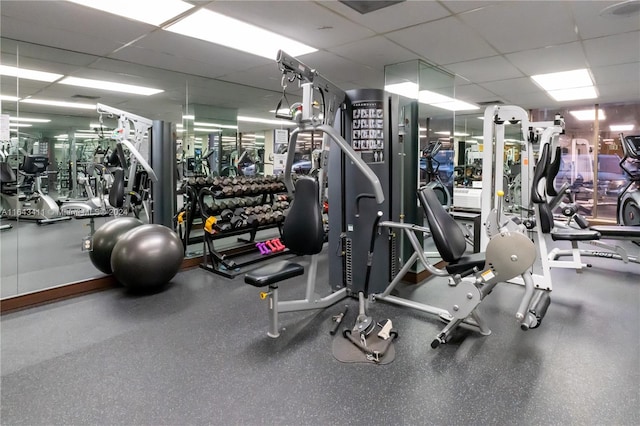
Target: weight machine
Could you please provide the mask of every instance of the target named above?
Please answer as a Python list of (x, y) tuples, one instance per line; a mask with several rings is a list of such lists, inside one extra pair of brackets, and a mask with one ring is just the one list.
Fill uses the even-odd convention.
[[(287, 81), (300, 80), (303, 91), (302, 103), (293, 105), (290, 116), (299, 125), (291, 134), (285, 171), (285, 184), (294, 197), (291, 209), (283, 225), (283, 242), (294, 253), (311, 255), (304, 300), (279, 301), (278, 282), (304, 274), (303, 266), (290, 261), (278, 262), (252, 271), (245, 276), (245, 282), (258, 287), (268, 286), (268, 291), (261, 293), (261, 298), (267, 299), (270, 320), (269, 337), (279, 337), (279, 313), (325, 308), (349, 296), (358, 296), (359, 310), (354, 328), (345, 330), (345, 337), (353, 333), (364, 343), (375, 322), (367, 315), (367, 302), (379, 300), (433, 314), (448, 323), (432, 342), (433, 348), (445, 342), (455, 327), (466, 326), (486, 335), (491, 332), (475, 311), (482, 299), (488, 295), (497, 283), (520, 275), (526, 286), (525, 294), (515, 316), (523, 329), (538, 327), (549, 302), (548, 293), (535, 289), (528, 271), (535, 257), (534, 245), (522, 232), (523, 227), (507, 229), (508, 223), (503, 223), (499, 212), (494, 213), (496, 226), (486, 253), (465, 257), (466, 243), (463, 232), (442, 206), (431, 188), (418, 192), (431, 229), (403, 222), (397, 208), (399, 193), (393, 189), (397, 179), (402, 179), (393, 166), (399, 145), (389, 141), (397, 114), (397, 98), (372, 89), (344, 92), (329, 82), (314, 70), (280, 51), (277, 60), (283, 75), (283, 90)], [(451, 289), (447, 296), (447, 310), (391, 295), (393, 289), (416, 262), (421, 262), (432, 274), (450, 278)], [(317, 182), (309, 178), (301, 178), (294, 184), (290, 176), (297, 138), (300, 133), (318, 131), (323, 132), (322, 159)], [(326, 166), (332, 179), (329, 186), (329, 248), (330, 283), (334, 292), (322, 297), (315, 294), (318, 259), (323, 244), (318, 245), (319, 213)], [(430, 233), (438, 233), (437, 244), (440, 255), (450, 264), (441, 270), (430, 264), (426, 258), (421, 240)], [(413, 251), (400, 270), (396, 244), (400, 233), (408, 240)], [(332, 125), (337, 117), (342, 134), (349, 135), (350, 144)], [(314, 103), (313, 92), (320, 92), (322, 103)], [(320, 106), (321, 115), (314, 113), (314, 107)], [(328, 156), (327, 151), (330, 142), (334, 142)]]
[[(143, 211), (148, 223), (150, 222), (151, 214), (150, 204), (151, 192), (151, 182), (158, 182), (158, 177), (141, 152), (145, 135), (152, 126), (152, 120), (112, 107), (102, 104), (97, 104), (97, 110), (101, 124), (104, 116), (117, 117), (119, 123), (111, 136), (117, 141), (113, 158), (118, 167), (112, 171), (113, 183), (109, 195), (109, 204), (123, 215), (133, 213), (137, 218)], [(132, 141), (128, 140), (133, 132)], [(126, 149), (128, 155), (124, 154)]]

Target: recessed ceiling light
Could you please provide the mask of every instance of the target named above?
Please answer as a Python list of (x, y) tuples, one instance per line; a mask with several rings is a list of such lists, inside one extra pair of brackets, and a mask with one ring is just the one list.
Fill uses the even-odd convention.
[(591, 86), (589, 87), (573, 88), (569, 89), (548, 91), (547, 93), (554, 99), (557, 101), (568, 101), (572, 100), (593, 99), (597, 98), (597, 93), (595, 87)]
[(70, 102), (50, 100), (30, 98), (23, 99), (19, 102), (52, 106), (71, 108), (85, 109), (89, 109), (96, 110), (96, 104), (90, 104)]
[(587, 69), (580, 69), (576, 70), (552, 73), (550, 73), (530, 76), (539, 86), (548, 91), (555, 90), (574, 88), (592, 86), (593, 82)]
[(64, 76), (59, 74), (35, 70), (13, 67), (12, 66), (0, 65), (0, 74), (3, 75), (25, 79), (49, 82), (55, 81)]
[(201, 9), (171, 25), (164, 28), (165, 30), (217, 44), (274, 60), (278, 51), (282, 50), (293, 56), (303, 55), (317, 51), (317, 49), (297, 41), (247, 23), (206, 9)]
[(633, 130), (635, 126), (632, 124), (623, 124), (621, 125), (610, 125), (610, 130), (613, 131), (618, 131), (622, 132), (625, 131), (629, 131)]
[[(595, 109), (590, 109), (588, 110), (578, 110), (570, 111), (570, 114), (574, 116), (577, 120), (584, 121), (595, 121)], [(598, 109), (598, 120), (606, 120), (605, 112), (601, 109)]]
[(75, 3), (138, 21), (144, 22), (153, 25), (158, 26), (194, 7), (194, 5), (178, 0), (137, 0), (133, 1), (129, 0), (67, 0)]
[(534, 75), (530, 77), (537, 85), (546, 91), (551, 97), (557, 101), (562, 101), (597, 98), (597, 94), (590, 74), (587, 69), (578, 69), (575, 70), (553, 73)]
[(51, 121), (50, 119), (29, 118), (27, 117), (17, 117), (9, 116), (9, 121), (27, 122), (36, 123), (47, 123)]
[(103, 90), (120, 92), (132, 94), (136, 94), (148, 96), (163, 92), (164, 90), (140, 86), (107, 81), (73, 77), (67, 77), (58, 82), (61, 84), (84, 87), (93, 88)]

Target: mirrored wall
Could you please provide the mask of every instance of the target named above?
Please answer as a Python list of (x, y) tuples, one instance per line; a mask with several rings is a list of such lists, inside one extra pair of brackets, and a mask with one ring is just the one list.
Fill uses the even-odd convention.
[[(271, 159), (265, 153), (265, 138), (273, 142), (273, 128), (279, 126), (250, 123), (239, 129), (236, 109), (212, 106), (216, 104), (228, 104), (232, 92), (239, 97), (238, 105), (250, 103), (250, 97), (256, 96), (268, 105), (277, 103), (278, 93), (196, 76), (63, 50), (2, 39), (2, 65), (22, 70), (14, 76), (4, 72), (0, 79), (2, 133), (0, 139), (0, 159), (2, 166), (2, 214), (0, 282), (1, 299), (103, 276), (90, 262), (86, 242), (96, 228), (112, 219), (113, 215), (96, 216), (68, 214), (73, 206), (89, 206), (96, 211), (102, 210), (108, 199), (112, 179), (108, 164), (115, 152), (118, 123), (116, 114), (98, 113), (96, 104), (102, 104), (151, 120), (161, 120), (175, 124), (171, 143), (176, 143), (176, 191), (186, 180), (206, 176), (259, 176), (272, 171)], [(64, 76), (85, 77), (87, 73), (105, 80), (133, 82), (145, 87), (159, 89), (158, 93), (148, 95), (66, 86), (57, 81)], [(148, 159), (149, 135), (146, 131), (141, 140), (141, 153)], [(39, 70), (42, 74), (25, 74), (23, 70)], [(181, 195), (177, 196), (177, 209), (181, 207)], [(257, 111), (264, 105), (256, 104)]]

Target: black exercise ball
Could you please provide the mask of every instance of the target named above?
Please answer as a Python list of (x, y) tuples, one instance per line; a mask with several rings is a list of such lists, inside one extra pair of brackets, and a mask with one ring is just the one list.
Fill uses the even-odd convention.
[(115, 278), (127, 288), (146, 291), (159, 288), (170, 281), (178, 271), (184, 258), (184, 252), (182, 242), (175, 232), (165, 226), (154, 224), (149, 224), (137, 227), (122, 235), (114, 247), (111, 257), (111, 265)]
[(121, 217), (109, 221), (103, 225), (94, 233), (92, 243), (93, 248), (89, 255), (92, 263), (99, 270), (104, 273), (108, 274), (112, 274), (111, 261), (112, 250), (120, 237), (129, 231), (143, 224), (141, 220), (131, 217)]

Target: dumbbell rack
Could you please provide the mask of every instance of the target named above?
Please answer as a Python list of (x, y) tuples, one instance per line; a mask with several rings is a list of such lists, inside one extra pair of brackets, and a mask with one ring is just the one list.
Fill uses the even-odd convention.
[[(289, 205), (284, 184), (271, 175), (264, 178), (214, 178), (211, 186), (200, 188), (198, 195), (198, 208), (204, 221), (213, 217), (212, 232), (204, 232), (204, 247), (203, 260), (200, 267), (228, 278), (233, 278), (244, 271), (247, 266), (287, 253), (287, 249), (262, 255), (256, 246), (256, 235), (258, 231), (277, 228), (281, 235), (281, 225), (284, 220), (284, 211)], [(248, 234), (248, 238), (238, 238), (235, 246), (222, 250), (215, 249), (216, 240)]]

